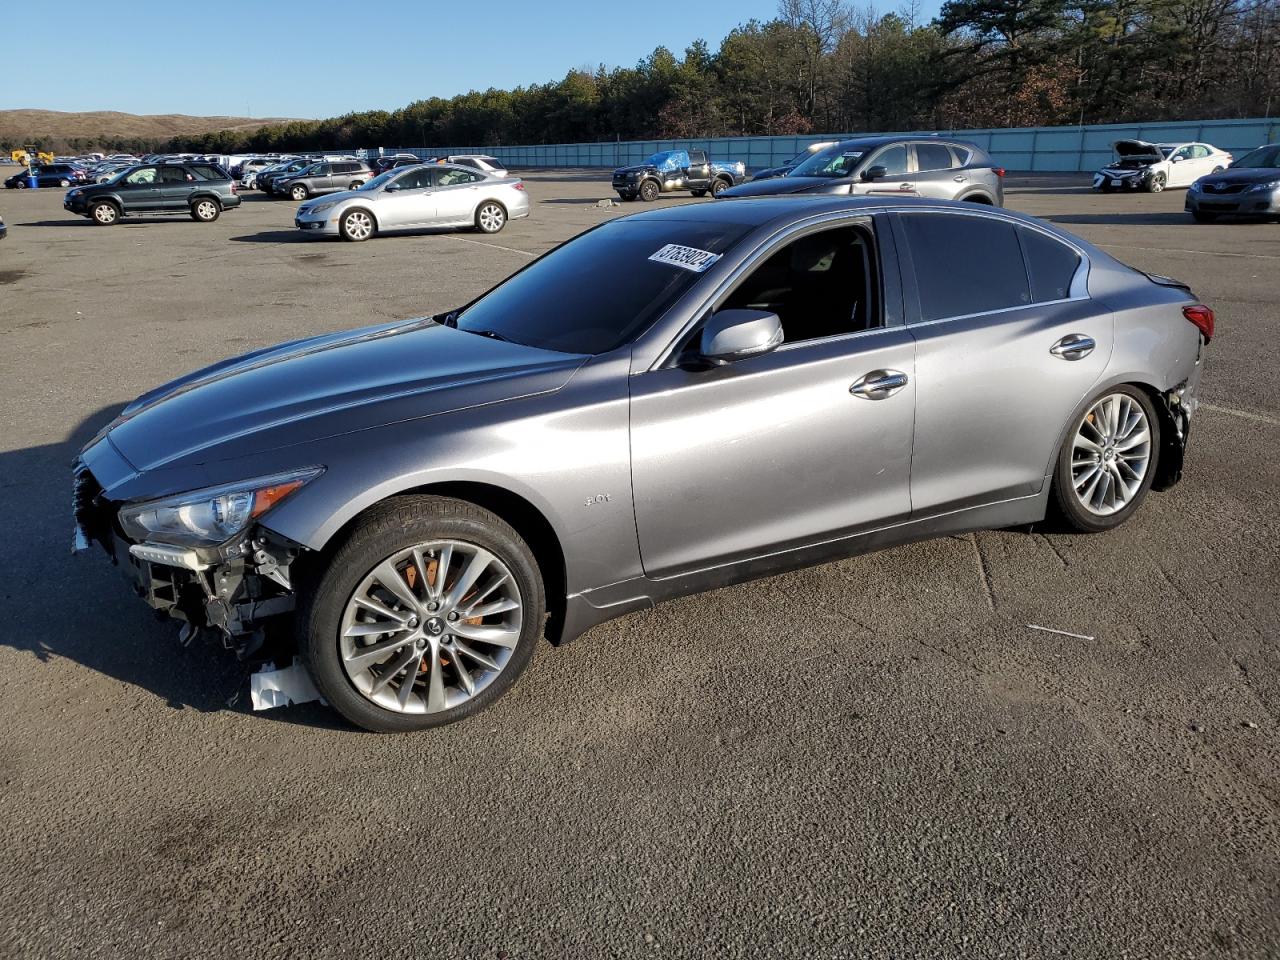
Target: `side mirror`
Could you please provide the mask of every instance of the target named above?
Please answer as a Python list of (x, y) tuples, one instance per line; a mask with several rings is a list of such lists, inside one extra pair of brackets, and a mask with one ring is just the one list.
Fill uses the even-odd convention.
[(864, 170), (861, 175), (864, 181), (870, 181), (882, 178), (887, 176), (887, 168), (882, 165), (876, 165)]
[(400, 191), (402, 188), (399, 182), (393, 182), (388, 184), (384, 188), (384, 192), (391, 192)]
[(1175, 156), (1171, 157), (1171, 162), (1177, 163), (1182, 161), (1185, 158), (1176, 154)]
[(714, 314), (706, 323), (701, 334), (699, 352), (702, 359), (716, 365), (722, 365), (746, 358), (771, 352), (783, 342), (784, 335), (780, 319), (776, 314), (765, 311), (746, 309), (727, 309)]

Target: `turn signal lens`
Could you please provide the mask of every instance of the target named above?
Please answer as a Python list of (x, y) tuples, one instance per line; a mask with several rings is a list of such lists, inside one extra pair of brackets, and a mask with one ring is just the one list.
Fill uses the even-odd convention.
[(1192, 322), (1201, 332), (1207, 344), (1212, 338), (1214, 333), (1215, 319), (1214, 312), (1206, 306), (1199, 304), (1183, 307), (1182, 311), (1185, 318)]

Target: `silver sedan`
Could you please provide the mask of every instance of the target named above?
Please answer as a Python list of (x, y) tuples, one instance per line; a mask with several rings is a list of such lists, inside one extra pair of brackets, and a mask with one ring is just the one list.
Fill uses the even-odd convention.
[(338, 237), (355, 242), (367, 240), (376, 233), (429, 228), (472, 227), (483, 233), (497, 233), (510, 220), (529, 216), (529, 200), (522, 181), (514, 177), (496, 177), (454, 164), (426, 164), (390, 170), (364, 184), (359, 189), (318, 197), (299, 206), (294, 225), (307, 232)]

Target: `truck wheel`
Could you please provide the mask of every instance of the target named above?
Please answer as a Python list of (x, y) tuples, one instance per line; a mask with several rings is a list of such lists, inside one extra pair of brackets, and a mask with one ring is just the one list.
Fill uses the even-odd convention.
[(190, 207), (190, 215), (193, 220), (206, 223), (215, 221), (220, 213), (219, 205), (211, 199), (205, 198), (197, 201)]
[(654, 180), (646, 180), (641, 185), (639, 191), (640, 199), (646, 202), (652, 202), (656, 200), (660, 193), (659, 185)]
[(619, 191), (618, 195), (621, 201), (626, 202), (632, 202), (637, 199), (635, 194), (633, 193)]
[(92, 219), (96, 224), (103, 225), (112, 225), (118, 222), (120, 213), (115, 204), (108, 201), (100, 201), (92, 206), (90, 213)]
[(293, 200), (298, 201), (305, 201), (309, 196), (309, 190), (305, 185), (299, 184), (291, 188), (290, 194)]
[(716, 197), (727, 188), (730, 184), (721, 178), (716, 178), (711, 182), (710, 191), (712, 196)]

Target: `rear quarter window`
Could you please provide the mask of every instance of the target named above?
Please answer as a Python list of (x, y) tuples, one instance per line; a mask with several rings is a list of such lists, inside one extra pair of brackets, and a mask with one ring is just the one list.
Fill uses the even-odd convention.
[(1030, 286), (1015, 225), (995, 218), (957, 214), (906, 213), (899, 216), (909, 246), (920, 304), (920, 321), (938, 320), (1024, 306), (1031, 302)]
[(218, 167), (213, 165), (193, 165), (189, 167), (190, 172), (198, 179), (203, 180), (214, 180), (229, 179), (229, 175)]
[(1032, 299), (1036, 302), (1045, 302), (1066, 299), (1070, 296), (1072, 282), (1081, 263), (1080, 255), (1069, 246), (1037, 230), (1018, 228), (1030, 278)]

